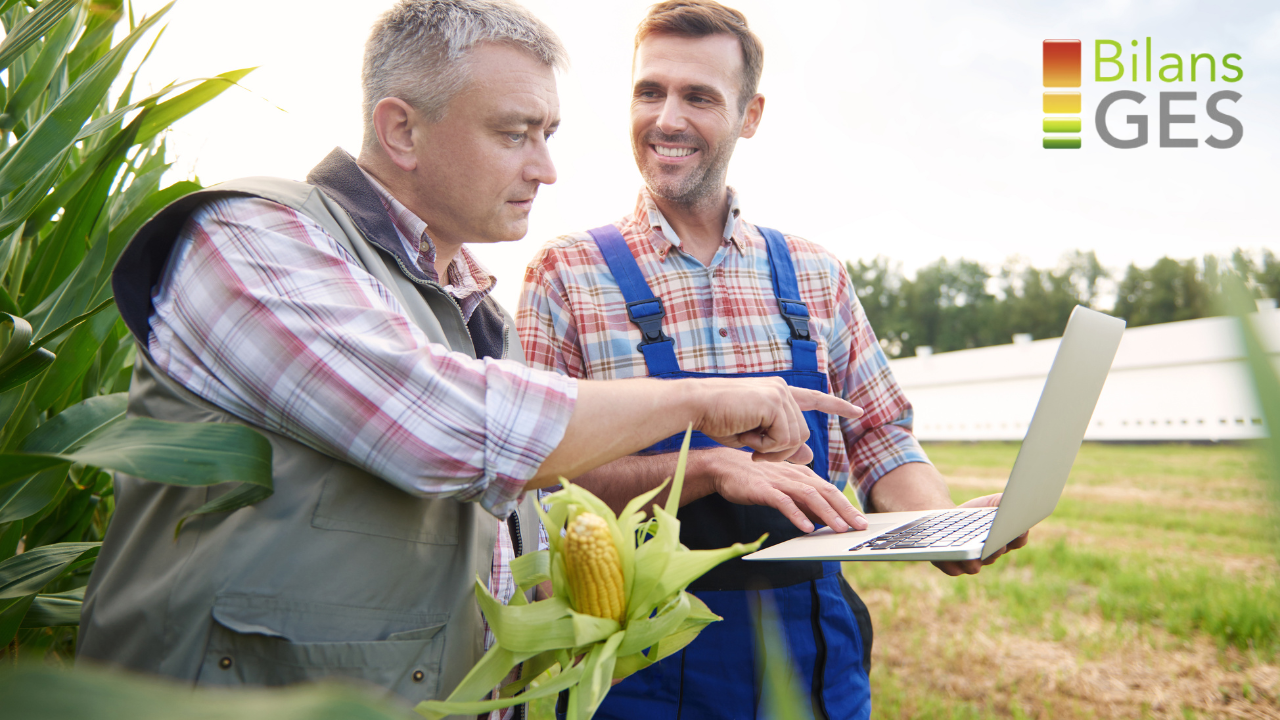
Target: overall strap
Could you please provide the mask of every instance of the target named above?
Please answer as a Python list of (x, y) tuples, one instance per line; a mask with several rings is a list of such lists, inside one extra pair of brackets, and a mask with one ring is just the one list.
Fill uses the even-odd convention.
[(766, 241), (766, 247), (771, 269), (773, 287), (780, 311), (790, 330), (788, 341), (792, 348), (793, 370), (818, 372), (817, 355), (817, 343), (810, 338), (808, 320), (809, 314), (806, 304), (801, 301), (793, 263), (783, 235), (776, 230), (758, 226)]
[(654, 296), (624, 238), (614, 225), (610, 224), (588, 231), (598, 246), (623, 295), (629, 320), (640, 328), (643, 338), (636, 348), (643, 354), (649, 375), (654, 376), (680, 371), (674, 351), (674, 340), (664, 334), (661, 327), (665, 312), (662, 300)]

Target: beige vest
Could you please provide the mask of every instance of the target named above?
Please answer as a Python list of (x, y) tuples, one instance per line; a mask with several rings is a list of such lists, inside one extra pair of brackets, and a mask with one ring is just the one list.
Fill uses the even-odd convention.
[[(394, 692), (410, 703), (447, 696), (483, 654), (483, 624), (473, 592), (478, 577), (488, 582), (498, 521), (474, 503), (416, 498), (353, 466), (283, 436), (256, 427), (272, 443), (274, 495), (235, 512), (192, 518), (174, 540), (177, 519), (232, 488), (181, 488), (116, 474), (116, 511), (86, 593), (78, 650), (80, 657), (193, 681), (197, 685), (276, 685), (336, 676), (366, 681)], [(355, 183), (351, 158), (338, 150), (311, 175), (353, 183), (322, 192), (316, 185), (255, 177), (221, 185), (178, 201), (147, 223), (123, 253), (114, 278), (119, 306), (139, 343), (128, 414), (173, 421), (247, 423), (189, 393), (157, 369), (146, 352), (145, 317), (151, 287), (181, 224), (200, 203), (230, 195), (256, 195), (286, 205), (317, 221), (383, 283), (431, 341), (475, 357), (470, 335), (457, 305), (436, 284), (409, 277), (401, 259), (384, 251), (396, 238), (370, 238), (356, 225), (373, 216), (367, 182)], [(520, 504), (516, 544), (530, 551), (536, 547), (538, 522), (530, 497)], [(523, 361), (511, 318), (505, 315), (505, 355)]]

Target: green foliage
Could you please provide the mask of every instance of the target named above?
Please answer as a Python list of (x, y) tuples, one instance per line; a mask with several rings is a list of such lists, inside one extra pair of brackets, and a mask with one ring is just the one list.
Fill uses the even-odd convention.
[(123, 247), (146, 219), (173, 200), (200, 187), (189, 181), (160, 186), (167, 168), (163, 131), (172, 123), (217, 96), (250, 71), (239, 70), (201, 81), (170, 85), (144, 98), (132, 97), (139, 62), (127, 71), (131, 55), (149, 35), (157, 37), (168, 6), (135, 24), (120, 1), (43, 0), (0, 4), (0, 21), (7, 32), (0, 46), (0, 68), (7, 69), (7, 86), (0, 86), (0, 333), (0, 649), (0, 656), (69, 659), (88, 575), (113, 510), (112, 469), (160, 482), (199, 486), (237, 480), (243, 485), (196, 512), (224, 512), (270, 494), (270, 446), (260, 434), (239, 425), (211, 428), (124, 417), (136, 349), (111, 299), (110, 272)]
[(1039, 269), (1012, 259), (996, 271), (964, 258), (953, 262), (943, 258), (921, 268), (911, 279), (885, 257), (849, 262), (847, 269), (860, 302), (886, 353), (891, 357), (912, 356), (920, 345), (942, 352), (1009, 343), (1014, 334), (1026, 333), (1037, 339), (1060, 337), (1075, 305), (1093, 307), (1125, 319), (1130, 327), (1200, 318), (1221, 313), (1215, 302), (1228, 278), (1245, 278), (1255, 296), (1280, 297), (1280, 260), (1269, 250), (1263, 250), (1256, 261), (1240, 249), (1225, 263), (1212, 255), (1199, 261), (1162, 258), (1146, 269), (1130, 264), (1116, 284), (1116, 299), (1112, 308), (1099, 307), (1100, 284), (1111, 277), (1092, 251), (1067, 253), (1056, 269)]
[(371, 697), (359, 688), (334, 684), (321, 684), (287, 689), (224, 691), (192, 691), (190, 687), (159, 680), (79, 668), (73, 673), (44, 668), (28, 667), (17, 671), (0, 674), (0, 697), (4, 698), (5, 716), (33, 720), (62, 720), (66, 718), (94, 718), (100, 720), (251, 720), (402, 720), (406, 717), (403, 709)]
[[(588, 491), (561, 478), (563, 488), (543, 499), (548, 509), (537, 508), (548, 531), (549, 549), (523, 555), (511, 564), (512, 578), (519, 589), (509, 605), (501, 605), (477, 579), (476, 595), (496, 642), (446, 699), (421, 702), (416, 710), (426, 718), (476, 714), (550, 697), (568, 689), (568, 720), (590, 720), (609, 690), (611, 681), (621, 679), (685, 648), (707, 624), (721, 619), (684, 588), (718, 564), (758, 549), (764, 537), (748, 545), (737, 543), (723, 549), (691, 551), (678, 542), (680, 524), (676, 517), (693, 426), (689, 426), (679, 455), (666, 508), (653, 504), (651, 518), (644, 509), (666, 486), (667, 482), (630, 500), (619, 515)], [(576, 612), (561, 530), (583, 513), (593, 513), (605, 521), (618, 553), (625, 591), (625, 614), (620, 621)], [(549, 579), (554, 596), (529, 604), (523, 593)], [(502, 688), (501, 698), (479, 701), (522, 663), (521, 678)], [(559, 672), (537, 684), (531, 684), (548, 670)]]

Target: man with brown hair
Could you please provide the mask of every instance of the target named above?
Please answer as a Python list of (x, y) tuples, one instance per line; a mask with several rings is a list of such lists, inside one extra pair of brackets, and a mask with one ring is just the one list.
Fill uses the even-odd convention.
[[(551, 241), (527, 270), (517, 324), (530, 364), (583, 378), (774, 376), (794, 386), (830, 392), (865, 409), (857, 420), (806, 411), (812, 464), (753, 465), (746, 453), (698, 437), (681, 498), (681, 541), (691, 548), (717, 547), (769, 533), (769, 545), (813, 529), (815, 520), (839, 530), (865, 527), (865, 519), (840, 494), (850, 478), (863, 505), (883, 511), (954, 507), (946, 486), (911, 434), (912, 411), (891, 373), (841, 262), (816, 244), (744, 221), (739, 196), (724, 183), (736, 140), (756, 134), (766, 101), (757, 91), (764, 50), (741, 13), (709, 0), (684, 0), (655, 4), (638, 27), (634, 60), (631, 129), (634, 156), (645, 182), (632, 213), (616, 223)], [(708, 627), (688, 648), (621, 682), (606, 699), (597, 718), (753, 718), (768, 712), (756, 659), (777, 662), (781, 652), (757, 650), (759, 590), (768, 588), (790, 656), (787, 666), (808, 696), (801, 713), (817, 718), (866, 718), (869, 714), (870, 617), (835, 563), (730, 561), (695, 582), (690, 589), (724, 620)], [(577, 478), (616, 508), (671, 474), (679, 438), (673, 438)], [(829, 499), (827, 512), (809, 513), (784, 498), (807, 495)], [(939, 564), (950, 575), (979, 572), (981, 561)], [(759, 478), (746, 499), (729, 482), (749, 476)], [(999, 496), (988, 496), (967, 505), (995, 505)]]

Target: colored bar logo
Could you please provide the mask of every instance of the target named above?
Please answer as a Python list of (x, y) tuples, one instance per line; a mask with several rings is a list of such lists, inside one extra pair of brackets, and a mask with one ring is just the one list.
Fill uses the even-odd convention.
[[(1047, 114), (1076, 114), (1076, 117), (1046, 117), (1043, 121), (1043, 131), (1048, 135), (1043, 140), (1043, 149), (1077, 149), (1081, 147), (1081, 137), (1062, 137), (1063, 133), (1080, 133), (1082, 124), (1078, 115), (1081, 111), (1081, 95), (1079, 91), (1070, 92), (1052, 91), (1043, 94), (1043, 112)], [(1043, 45), (1043, 85), (1047, 88), (1079, 88), (1081, 84), (1081, 40), (1044, 40)]]

